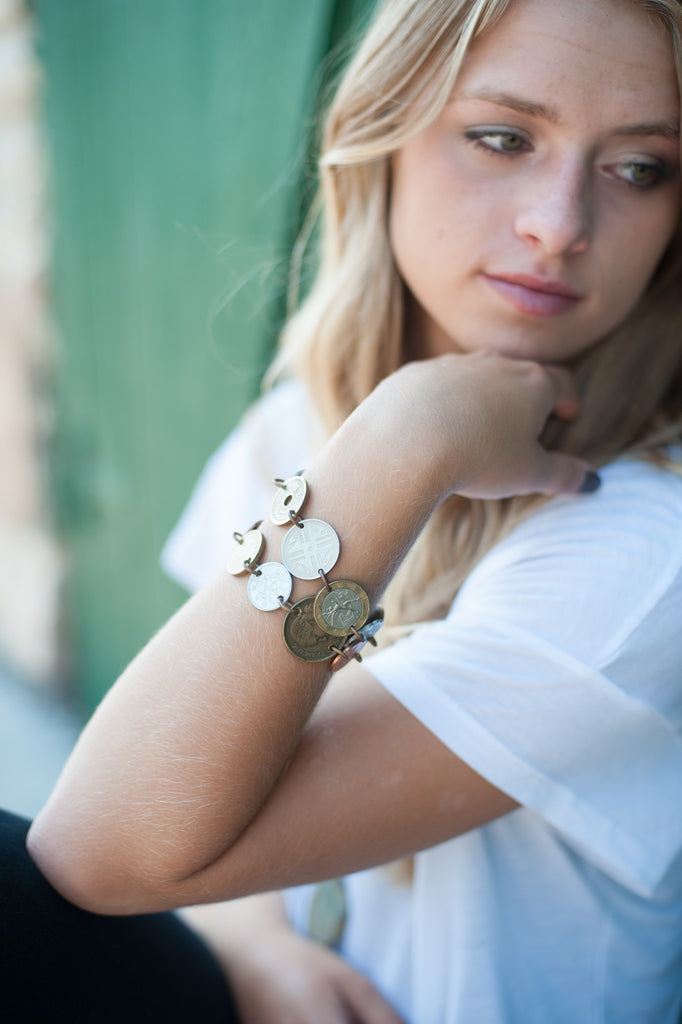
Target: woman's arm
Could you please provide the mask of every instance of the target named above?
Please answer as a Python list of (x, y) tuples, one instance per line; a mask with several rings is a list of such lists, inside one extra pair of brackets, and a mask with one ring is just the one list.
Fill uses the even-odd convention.
[[(281, 643), (281, 614), (257, 612), (247, 600), (244, 581), (224, 573), (188, 602), (132, 662), (95, 713), (29, 837), (29, 849), (46, 876), (66, 897), (90, 910), (124, 913), (218, 900), (332, 875), (387, 861), (461, 832), (510, 809), (513, 803), (469, 769), (356, 665), (344, 669), (315, 716), (311, 716), (328, 682), (327, 667), (297, 661)], [(328, 520), (341, 537), (342, 550), (332, 577), (358, 580), (375, 603), (438, 503), (453, 491), (488, 497), (535, 491), (577, 490), (585, 468), (576, 458), (545, 452), (536, 441), (550, 411), (575, 416), (578, 404), (566, 374), (531, 364), (478, 355), (450, 356), (406, 366), (381, 384), (337, 432), (306, 472), (311, 492), (304, 514)], [(278, 559), (282, 529), (267, 525), (267, 559)], [(319, 587), (296, 582), (295, 600)]]

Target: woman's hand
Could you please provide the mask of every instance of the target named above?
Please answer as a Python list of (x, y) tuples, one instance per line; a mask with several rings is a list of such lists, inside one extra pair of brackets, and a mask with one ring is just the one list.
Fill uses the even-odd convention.
[(353, 415), (370, 416), (385, 424), (398, 443), (407, 439), (411, 451), (418, 453), (434, 467), (434, 486), (441, 488), (441, 498), (452, 492), (479, 498), (500, 498), (519, 494), (573, 492), (578, 491), (590, 466), (576, 457), (543, 449), (538, 439), (550, 414), (569, 420), (579, 415), (579, 399), (570, 374), (565, 369), (481, 352), (469, 355), (450, 355), (408, 364), (382, 382)]
[(185, 916), (209, 944), (224, 970), (234, 997), (242, 1024), (402, 1024), (402, 1020), (369, 981), (330, 950), (298, 935), (290, 928), (278, 906), (272, 903), (280, 898), (269, 894), (227, 904), (194, 908), (185, 912)]
[(257, 946), (241, 952), (238, 958), (230, 961), (228, 969), (233, 992), (242, 1024), (401, 1024), (402, 1020), (369, 981), (330, 950), (298, 935), (285, 926), (280, 926)]

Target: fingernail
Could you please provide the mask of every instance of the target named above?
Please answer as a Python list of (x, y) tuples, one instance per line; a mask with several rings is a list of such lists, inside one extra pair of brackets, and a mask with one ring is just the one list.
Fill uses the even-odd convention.
[(585, 474), (578, 490), (578, 494), (587, 494), (595, 492), (601, 485), (601, 477), (595, 472), (589, 469)]

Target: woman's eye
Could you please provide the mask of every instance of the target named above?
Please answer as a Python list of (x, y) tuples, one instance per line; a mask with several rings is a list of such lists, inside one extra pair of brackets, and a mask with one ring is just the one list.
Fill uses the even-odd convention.
[(506, 155), (512, 155), (524, 151), (528, 148), (527, 140), (520, 134), (513, 131), (497, 129), (476, 129), (465, 133), (467, 139), (486, 151)]
[(654, 188), (664, 181), (670, 181), (674, 179), (674, 172), (662, 163), (651, 163), (644, 161), (634, 161), (614, 166), (613, 173), (631, 187), (642, 189)]

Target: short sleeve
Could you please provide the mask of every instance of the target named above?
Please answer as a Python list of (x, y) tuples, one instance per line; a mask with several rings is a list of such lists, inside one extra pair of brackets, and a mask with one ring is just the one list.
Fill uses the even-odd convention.
[(682, 478), (644, 463), (620, 462), (604, 471), (602, 490), (593, 496), (553, 499), (485, 557), (462, 588), (446, 620), (425, 625), (368, 661), (368, 670), (431, 731), (480, 774), (541, 817), (598, 866), (637, 891), (652, 893), (682, 847), (682, 629)]
[(305, 468), (310, 457), (310, 436), (317, 428), (308, 409), (302, 385), (295, 381), (288, 381), (267, 394), (250, 409), (239, 426), (209, 459), (179, 521), (164, 546), (160, 559), (162, 568), (173, 579), (191, 592), (198, 590), (223, 568), (234, 545), (233, 531), (244, 532), (268, 513), (272, 499), (274, 476), (288, 477)]

